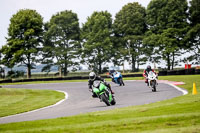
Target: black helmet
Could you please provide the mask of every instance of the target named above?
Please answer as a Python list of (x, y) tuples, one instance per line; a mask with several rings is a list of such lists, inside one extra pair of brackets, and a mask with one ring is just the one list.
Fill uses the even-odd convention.
[(110, 69), (109, 74), (113, 74), (115, 71), (116, 70), (111, 70)]
[(151, 70), (151, 66), (149, 64), (147, 67), (147, 71), (150, 71)]
[(90, 72), (89, 75), (89, 79), (95, 80), (94, 79), (96, 78), (96, 74), (94, 72)]

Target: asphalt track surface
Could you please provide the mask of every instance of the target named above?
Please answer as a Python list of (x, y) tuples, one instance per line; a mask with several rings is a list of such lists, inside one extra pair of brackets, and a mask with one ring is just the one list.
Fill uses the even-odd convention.
[(144, 81), (125, 81), (125, 86), (120, 86), (116, 84), (111, 83), (112, 88), (115, 93), (116, 105), (112, 106), (107, 106), (97, 98), (92, 98), (91, 93), (88, 89), (88, 82), (80, 82), (58, 83), (38, 84), (16, 85), (12, 85), (2, 86), (5, 88), (14, 88), (37, 89), (45, 89), (62, 91), (67, 92), (68, 98), (58, 105), (41, 109), (34, 111), (19, 114), (0, 118), (0, 123), (8, 123), (15, 122), (28, 121), (54, 118), (63, 117), (81, 114), (83, 113), (99, 111), (130, 106), (147, 104), (168, 99), (179, 96), (184, 94), (182, 92), (167, 84), (163, 83), (159, 83), (157, 87), (157, 92), (151, 92), (151, 88), (147, 87)]

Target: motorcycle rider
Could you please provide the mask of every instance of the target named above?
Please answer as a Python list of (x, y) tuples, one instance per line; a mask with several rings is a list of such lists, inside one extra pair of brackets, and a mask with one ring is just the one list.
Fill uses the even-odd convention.
[[(120, 84), (120, 87), (122, 84), (123, 86), (125, 85), (122, 79), (122, 76), (120, 72), (114, 70), (111, 70), (109, 71), (110, 76), (112, 80), (112, 82), (117, 83), (117, 84)], [(115, 77), (116, 75), (119, 75), (117, 76), (117, 79), (115, 79)], [(121, 81), (119, 81), (121, 77)], [(117, 80), (117, 81), (116, 81)]]
[(148, 82), (148, 78), (146, 77), (148, 77), (148, 73), (151, 71), (155, 73), (157, 76), (157, 74), (154, 70), (154, 68), (153, 70), (149, 64), (145, 70), (144, 68), (143, 76), (145, 79), (145, 84), (146, 82), (148, 87), (149, 86)]
[(110, 69), (109, 74), (112, 80), (113, 83), (114, 81), (114, 73), (117, 71), (113, 70), (111, 70)]
[(114, 94), (114, 93), (111, 88), (111, 85), (104, 80), (106, 79), (101, 78), (103, 77), (97, 76), (94, 72), (90, 72), (89, 74), (89, 78), (88, 83), (89, 90), (93, 92), (93, 94), (92, 96), (95, 97), (97, 97), (95, 93), (94, 93), (92, 89), (93, 84), (95, 80), (103, 81), (106, 87), (108, 87), (112, 94)]

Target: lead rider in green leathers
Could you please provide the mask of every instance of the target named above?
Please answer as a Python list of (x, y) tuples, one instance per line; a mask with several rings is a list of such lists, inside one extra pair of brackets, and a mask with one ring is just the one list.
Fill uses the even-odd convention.
[(89, 75), (88, 86), (90, 91), (91, 90), (93, 93), (92, 97), (93, 95), (93, 97), (97, 97), (95, 93), (93, 92), (92, 87), (94, 83), (94, 81), (98, 80), (99, 81), (103, 81), (106, 87), (108, 87), (112, 94), (114, 94), (114, 93), (111, 88), (111, 85), (104, 80), (106, 79), (101, 78), (103, 77), (97, 76), (94, 72), (90, 72)]

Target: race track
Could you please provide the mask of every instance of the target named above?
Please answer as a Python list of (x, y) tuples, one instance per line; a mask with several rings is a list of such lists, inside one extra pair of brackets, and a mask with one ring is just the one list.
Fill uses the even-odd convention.
[(82, 82), (60, 83), (38, 84), (16, 85), (12, 85), (2, 86), (5, 88), (14, 88), (37, 89), (44, 89), (57, 90), (67, 92), (68, 97), (65, 101), (58, 105), (51, 107), (45, 108), (38, 110), (20, 114), (4, 117), (0, 118), (0, 123), (7, 123), (25, 121), (30, 121), (35, 120), (55, 118), (75, 115), (83, 113), (90, 112), (105, 110), (124, 107), (137, 105), (141, 105), (155, 102), (168, 99), (179, 96), (184, 94), (182, 92), (167, 84), (163, 83), (159, 83), (157, 90), (157, 92), (152, 92), (150, 88), (149, 89), (143, 81), (125, 81), (125, 86), (120, 87), (117, 84), (111, 83), (112, 88), (115, 93), (116, 102), (117, 102), (115, 106), (107, 106), (97, 98), (92, 98), (91, 94), (88, 90), (88, 82)]

